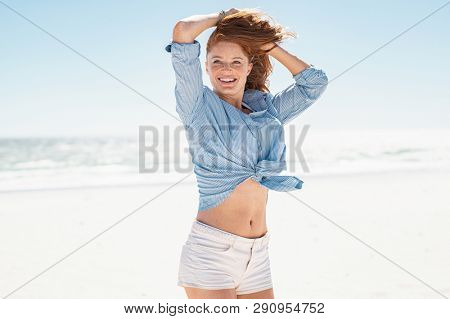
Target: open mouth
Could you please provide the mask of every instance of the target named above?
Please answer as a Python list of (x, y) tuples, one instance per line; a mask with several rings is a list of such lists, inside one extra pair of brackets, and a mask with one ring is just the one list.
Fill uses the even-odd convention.
[(230, 84), (235, 82), (238, 80), (235, 78), (220, 77), (218, 78), (219, 82), (220, 82), (224, 84)]

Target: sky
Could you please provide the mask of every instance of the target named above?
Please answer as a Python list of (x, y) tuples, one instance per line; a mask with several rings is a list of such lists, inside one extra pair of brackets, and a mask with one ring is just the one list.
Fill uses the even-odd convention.
[[(256, 7), (270, 15), (277, 22), (298, 34), (298, 38), (286, 40), (282, 45), (288, 51), (325, 72), (332, 81), (320, 99), (291, 123), (291, 125), (310, 125), (312, 129), (429, 129), (450, 127), (450, 94), (449, 85), (450, 63), (450, 4), (376, 52), (341, 76), (337, 76), (446, 3), (441, 1), (228, 1), (225, 8), (212, 1), (169, 1), (157, 6), (152, 1), (22, 1), (0, 0), (0, 137), (131, 136), (137, 136), (139, 126), (182, 125), (176, 119), (174, 89), (175, 78), (169, 54), (163, 48), (171, 41), (172, 29), (177, 20), (196, 14), (207, 14), (234, 7), (239, 8)], [(273, 60), (274, 71), (270, 78), (270, 90), (274, 94), (293, 83), (292, 75), (277, 60)], [(204, 67), (206, 41), (214, 28), (205, 31), (197, 38), (201, 44), (201, 62)], [(211, 87), (208, 76), (204, 70), (203, 83)], [(174, 116), (174, 118), (156, 107), (153, 102)], [(71, 47), (76, 53), (59, 42), (54, 37)], [(44, 33), (38, 26), (52, 35)]]

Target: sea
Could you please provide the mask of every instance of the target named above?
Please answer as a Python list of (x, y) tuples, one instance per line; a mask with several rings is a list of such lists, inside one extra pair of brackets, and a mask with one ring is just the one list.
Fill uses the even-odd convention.
[[(195, 176), (185, 137), (180, 134), (179, 142), (167, 135), (164, 142), (149, 138), (127, 137), (42, 137), (0, 138), (0, 193), (11, 192), (67, 189), (97, 187), (117, 187), (167, 185), (178, 181), (191, 174), (184, 182), (195, 183)], [(345, 174), (353, 174), (385, 172), (403, 170), (409, 171), (435, 169), (450, 169), (450, 129), (411, 129), (323, 130), (309, 129), (302, 141), (298, 129), (295, 136), (286, 130), (285, 136), (287, 169), (280, 175), (294, 175), (303, 180), (309, 176), (331, 176)]]

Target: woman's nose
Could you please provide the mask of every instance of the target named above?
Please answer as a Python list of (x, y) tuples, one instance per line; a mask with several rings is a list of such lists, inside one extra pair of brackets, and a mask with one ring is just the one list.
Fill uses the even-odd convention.
[(231, 69), (231, 64), (227, 63), (223, 63), (223, 68), (226, 69)]

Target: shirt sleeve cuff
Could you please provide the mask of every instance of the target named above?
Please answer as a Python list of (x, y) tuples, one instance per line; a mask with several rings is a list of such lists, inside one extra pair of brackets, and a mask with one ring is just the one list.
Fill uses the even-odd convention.
[(199, 57), (200, 53), (200, 43), (196, 40), (195, 39), (193, 43), (180, 43), (172, 41), (172, 42), (167, 45), (166, 44), (165, 50), (173, 55), (177, 56), (190, 57), (194, 58)]
[(293, 77), (296, 83), (300, 85), (305, 85), (312, 82), (312, 81), (316, 82), (318, 80), (316, 79), (321, 79), (325, 80), (325, 83), (327, 81), (327, 77), (325, 73), (320, 69), (316, 68), (313, 64), (310, 64), (310, 67), (307, 68), (295, 75), (293, 75)]

